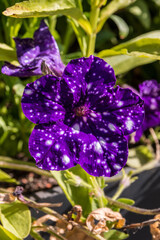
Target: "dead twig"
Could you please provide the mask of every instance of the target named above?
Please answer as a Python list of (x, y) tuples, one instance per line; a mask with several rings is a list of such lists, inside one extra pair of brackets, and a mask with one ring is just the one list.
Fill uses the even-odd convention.
[(147, 215), (155, 215), (160, 213), (160, 208), (154, 209), (145, 209), (132, 206), (118, 201), (114, 200), (111, 198), (107, 196), (106, 197), (107, 199), (110, 204), (118, 207), (122, 209), (125, 209), (131, 212), (133, 212), (138, 214)]
[(152, 219), (139, 223), (135, 223), (127, 225), (120, 229), (121, 230), (126, 231), (124, 230), (131, 229), (141, 229), (146, 226), (148, 226), (156, 222), (160, 222), (160, 219)]

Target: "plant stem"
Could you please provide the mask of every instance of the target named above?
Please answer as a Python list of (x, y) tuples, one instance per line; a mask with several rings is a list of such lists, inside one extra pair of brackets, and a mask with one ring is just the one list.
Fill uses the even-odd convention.
[(91, 33), (88, 37), (88, 42), (87, 57), (89, 57), (89, 56), (94, 54), (95, 49), (96, 37), (96, 30), (99, 16), (100, 10), (100, 8), (96, 6), (94, 6), (91, 11), (90, 16), (90, 21), (92, 29), (92, 35)]
[(122, 184), (120, 184), (117, 191), (116, 192), (112, 198), (114, 200), (116, 200), (121, 194), (125, 188), (126, 187)]
[(27, 163), (22, 161), (13, 159), (9, 157), (1, 156), (0, 157), (0, 168), (2, 168), (13, 169), (22, 171), (33, 172), (40, 175), (51, 177), (53, 178), (52, 174), (50, 172), (46, 171), (43, 170), (36, 167), (35, 166), (35, 165), (31, 163)]
[(121, 202), (119, 202), (107, 196), (106, 197), (108, 201), (111, 205), (114, 205), (120, 208), (125, 209), (131, 212), (138, 213), (136, 214), (149, 215), (155, 215), (160, 213), (160, 208), (156, 209), (145, 209), (132, 206), (129, 205)]
[(90, 178), (92, 183), (93, 191), (93, 192), (98, 200), (99, 204), (100, 209), (101, 208), (105, 207), (104, 204), (103, 198), (104, 200), (105, 198), (105, 196), (103, 191), (100, 187), (96, 179), (96, 177), (91, 176)]
[(156, 160), (159, 161), (160, 161), (160, 146), (159, 141), (155, 132), (153, 128), (150, 128), (149, 130), (155, 143), (156, 147)]
[[(68, 225), (68, 222), (66, 218), (55, 211), (54, 210), (47, 207), (41, 207), (43, 208), (38, 207), (34, 207), (43, 212), (54, 216), (62, 221), (67, 225)], [(94, 238), (94, 239), (99, 240), (105, 240), (104, 238), (99, 235), (96, 235), (91, 232), (86, 228), (78, 224), (75, 226), (73, 227), (75, 228), (82, 231), (83, 232), (87, 235)], [(28, 201), (31, 199), (25, 198), (23, 199), (27, 200), (26, 202), (26, 203), (23, 203), (27, 205), (27, 202)], [(35, 202), (34, 206), (38, 205), (37, 204), (36, 202), (32, 201), (34, 204)]]

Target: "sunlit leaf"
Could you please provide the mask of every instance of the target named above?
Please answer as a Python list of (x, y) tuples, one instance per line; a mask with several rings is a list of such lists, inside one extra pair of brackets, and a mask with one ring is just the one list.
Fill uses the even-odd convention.
[(62, 0), (64, 1), (58, 0), (40, 0), (42, 1), (36, 0), (28, 0), (30, 1), (25, 1), (18, 3), (15, 4), (15, 5), (8, 8), (2, 13), (7, 16), (19, 18), (38, 17), (44, 17), (52, 15), (65, 15), (70, 17), (76, 20), (79, 24), (87, 33), (91, 33), (91, 27), (89, 22), (85, 16), (81, 11), (80, 9), (76, 7), (76, 1), (72, 0)]
[(134, 2), (135, 1), (137, 0), (113, 0), (108, 4), (107, 5), (107, 6), (103, 8), (101, 12), (99, 21), (97, 29), (97, 32), (99, 32), (102, 28), (107, 19), (113, 14), (117, 11), (128, 6)]
[(19, 183), (15, 180), (17, 179), (12, 178), (10, 178), (12, 177), (0, 169), (0, 182), (6, 182)]
[(110, 49), (107, 49), (102, 51), (97, 54), (98, 57), (104, 58), (104, 60), (108, 62), (114, 69), (116, 73), (116, 74), (120, 74), (130, 70), (138, 66), (150, 63), (156, 60), (160, 60), (160, 31), (154, 31), (142, 35), (124, 43), (118, 45)]
[(143, 58), (130, 56), (124, 55), (117, 55), (119, 56), (103, 57), (103, 58), (106, 62), (112, 66), (114, 70), (116, 75), (124, 73), (138, 66), (139, 66), (154, 62), (155, 60), (148, 58)]
[(2, 43), (0, 43), (0, 61), (6, 61), (10, 62), (17, 61), (16, 51), (12, 48), (6, 44)]
[(21, 203), (17, 202), (12, 202), (14, 203), (0, 205), (1, 215), (1, 221), (4, 228), (5, 228), (13, 234), (18, 238), (22, 238), (22, 239), (28, 236), (29, 233), (31, 228), (31, 217), (30, 212), (27, 206)]
[(121, 198), (117, 199), (117, 201), (130, 205), (134, 205), (135, 201), (131, 199), (127, 198)]
[[(99, 204), (94, 196), (92, 196), (90, 189), (86, 187), (80, 186), (78, 186), (79, 179), (77, 179), (77, 184), (75, 180), (75, 186), (72, 185), (67, 182), (66, 173), (65, 169), (64, 171), (51, 171), (52, 174), (57, 181), (60, 186), (64, 192), (66, 196), (70, 202), (73, 206), (79, 204), (77, 205), (81, 205), (83, 210), (83, 215), (86, 217), (90, 212), (99, 207)], [(89, 185), (91, 185), (91, 176), (84, 171), (78, 164), (77, 166), (70, 169), (68, 170), (70, 171), (74, 174), (81, 178)]]
[(104, 235), (105, 239), (110, 240), (121, 240), (125, 239), (129, 237), (129, 235), (119, 231), (115, 230), (111, 230), (108, 232), (104, 233)]
[(151, 160), (154, 159), (154, 155), (153, 154), (147, 146), (141, 146), (143, 145), (139, 146), (133, 149), (130, 149), (129, 153), (128, 162), (127, 160), (127, 165), (133, 168), (138, 168), (147, 163)]
[(121, 39), (123, 39), (128, 36), (129, 32), (129, 28), (127, 24), (122, 18), (117, 15), (112, 15), (110, 18), (114, 21), (117, 26), (119, 31), (119, 35)]
[(19, 240), (22, 238), (18, 238), (6, 229), (2, 226), (0, 224), (0, 238), (3, 240)]

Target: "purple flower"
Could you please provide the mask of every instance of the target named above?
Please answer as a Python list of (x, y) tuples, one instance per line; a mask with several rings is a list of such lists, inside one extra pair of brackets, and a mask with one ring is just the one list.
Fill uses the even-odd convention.
[(29, 120), (37, 124), (34, 129), (30, 137), (29, 144), (29, 149), (31, 154), (35, 159), (38, 167), (48, 170), (64, 170), (72, 167), (78, 164), (91, 175), (98, 176), (112, 176), (118, 173), (126, 163), (128, 154), (128, 150), (127, 141), (124, 136), (136, 131), (140, 126), (144, 117), (143, 102), (139, 96), (134, 93), (129, 89), (123, 89), (118, 86), (114, 88), (116, 80), (114, 72), (110, 65), (103, 60), (93, 56), (87, 58), (83, 58), (72, 60), (66, 67), (61, 78), (55, 77), (51, 75), (44, 76), (32, 83), (26, 85), (22, 99), (22, 108), (24, 113)]
[(64, 65), (61, 60), (59, 50), (57, 44), (55, 40), (49, 31), (48, 27), (47, 26), (43, 20), (42, 19), (39, 29), (35, 31), (34, 35), (34, 39), (28, 38), (21, 39), (17, 37), (18, 38), (14, 38), (16, 45), (18, 61), (19, 61), (20, 65), (18, 66), (13, 65), (8, 62), (6, 62), (2, 68), (2, 73), (11, 76), (23, 77), (27, 77), (37, 75), (42, 75), (41, 66), (43, 61), (45, 64), (52, 73), (57, 76), (61, 76), (65, 66)]
[(136, 131), (133, 137), (136, 142), (139, 141), (144, 131), (152, 127), (156, 127), (156, 126), (160, 125), (160, 84), (155, 80), (147, 80), (140, 84), (139, 87), (140, 92), (139, 94), (141, 98), (142, 98), (144, 102), (145, 116), (143, 123), (140, 128)]

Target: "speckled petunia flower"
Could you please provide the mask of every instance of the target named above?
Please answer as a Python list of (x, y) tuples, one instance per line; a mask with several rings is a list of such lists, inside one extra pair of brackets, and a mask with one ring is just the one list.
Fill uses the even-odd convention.
[(16, 66), (8, 62), (5, 62), (5, 63), (1, 70), (3, 74), (10, 75), (8, 76), (27, 77), (37, 75), (42, 75), (41, 64), (42, 66), (42, 61), (45, 62), (45, 63), (55, 76), (61, 76), (65, 66), (62, 62), (57, 44), (55, 40), (49, 31), (48, 27), (47, 26), (44, 21), (42, 19), (39, 29), (36, 30), (34, 34), (34, 38), (26, 38), (22, 39), (18, 38), (14, 38), (15, 43), (16, 43), (17, 54), (18, 60), (20, 64), (19, 66)]
[(123, 89), (118, 86), (114, 88), (116, 80), (114, 72), (110, 65), (103, 60), (93, 56), (87, 58), (83, 58), (72, 60), (66, 67), (61, 78), (48, 75), (42, 77), (33, 83), (27, 84), (22, 99), (22, 108), (24, 113), (29, 120), (37, 124), (32, 133), (29, 140), (29, 148), (31, 155), (35, 158), (37, 167), (48, 170), (64, 170), (80, 164), (83, 169), (90, 174), (96, 176), (106, 176), (110, 177), (118, 173), (126, 163), (128, 154), (128, 148), (125, 136), (137, 130), (140, 126), (144, 117), (143, 102), (140, 97), (128, 89)]
[(144, 102), (145, 116), (144, 120), (140, 128), (134, 133), (133, 138), (135, 142), (139, 141), (144, 131), (152, 127), (155, 127), (160, 125), (160, 84), (155, 80), (147, 80), (140, 84), (139, 85), (139, 94), (136, 90), (132, 89), (135, 92), (142, 98)]

